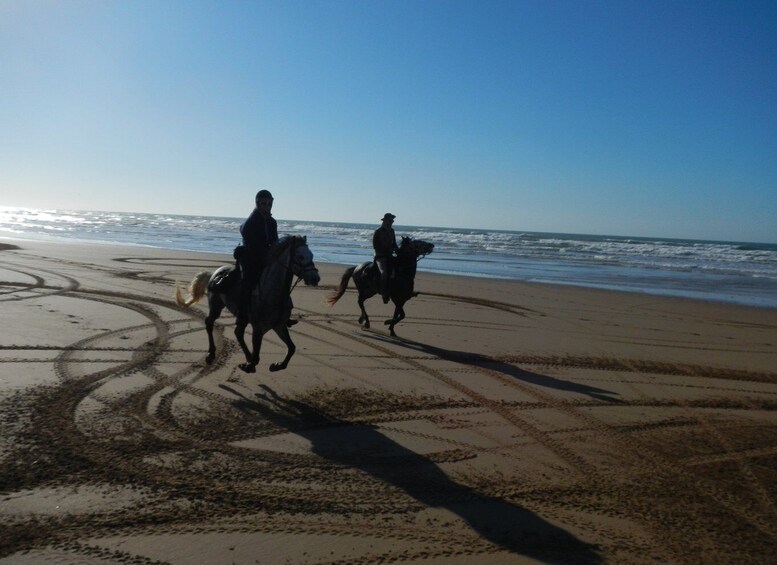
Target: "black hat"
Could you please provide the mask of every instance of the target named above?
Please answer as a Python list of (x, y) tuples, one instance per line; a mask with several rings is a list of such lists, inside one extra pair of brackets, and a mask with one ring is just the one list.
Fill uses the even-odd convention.
[(396, 216), (390, 213), (385, 213), (382, 219), (382, 221), (389, 220), (394, 220)]

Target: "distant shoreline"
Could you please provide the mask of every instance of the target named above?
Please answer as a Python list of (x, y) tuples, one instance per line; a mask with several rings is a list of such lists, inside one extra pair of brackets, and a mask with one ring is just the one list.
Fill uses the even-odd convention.
[[(417, 264), (421, 272), (472, 276), (485, 279), (526, 281), (589, 288), (600, 288), (660, 296), (680, 296), (708, 301), (777, 308), (777, 245), (737, 242), (716, 242), (659, 238), (626, 237), (516, 231), (401, 226), (394, 226), (398, 237), (407, 236), (435, 243), (435, 250)], [(0, 233), (12, 238), (138, 246), (183, 251), (230, 254), (239, 241), (240, 218), (106, 212), (52, 211), (4, 208), (0, 212)], [(305, 235), (318, 261), (345, 264), (356, 264), (371, 260), (373, 253), (370, 241), (376, 225), (279, 220), (279, 233)]]
[[(697, 302), (713, 305), (772, 310), (777, 307), (769, 305), (743, 304), (730, 301), (666, 294), (651, 293), (618, 288), (608, 288), (557, 281), (532, 281), (474, 275), (470, 274), (437, 272), (426, 270), (419, 266), (418, 271), (425, 277), (436, 277), (470, 280), (475, 284), (479, 281), (486, 282), (524, 285), (565, 289), (576, 291), (588, 291), (596, 293), (612, 293), (651, 298), (673, 300), (692, 303)], [(141, 244), (67, 239), (63, 238), (9, 238), (0, 234), (0, 251), (17, 249), (23, 251), (25, 247), (16, 244), (26, 242), (36, 246), (63, 245), (78, 248), (88, 248), (94, 245), (104, 249), (113, 249), (119, 254), (129, 254), (131, 250), (145, 249), (158, 251), (162, 253), (178, 253), (216, 259), (213, 264), (230, 264), (234, 262), (231, 254), (212, 251), (200, 251), (177, 249)], [(349, 268), (353, 264), (336, 261), (322, 261), (316, 257), (316, 265), (326, 265), (337, 270)], [(322, 286), (333, 285), (337, 282), (339, 281), (322, 280)], [(17, 243), (1, 243), (5, 240)]]

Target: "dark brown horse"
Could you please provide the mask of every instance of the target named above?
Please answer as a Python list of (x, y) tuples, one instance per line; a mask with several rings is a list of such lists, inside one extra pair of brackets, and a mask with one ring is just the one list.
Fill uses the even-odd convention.
[[(434, 244), (419, 240), (414, 240), (408, 237), (403, 237), (394, 262), (393, 276), (390, 282), (390, 297), (395, 306), (395, 311), (392, 319), (387, 320), (383, 323), (389, 326), (390, 334), (396, 336), (394, 326), (405, 318), (404, 304), (415, 295), (413, 288), (417, 262), (421, 258), (433, 250)], [(370, 328), (370, 321), (364, 306), (364, 301), (380, 292), (380, 276), (377, 268), (373, 262), (366, 262), (357, 266), (351, 267), (344, 272), (338, 289), (326, 299), (327, 303), (333, 306), (345, 293), (349, 281), (352, 277), (358, 292), (358, 303), (361, 310), (359, 321), (366, 328)]]
[[(304, 236), (286, 236), (273, 245), (268, 252), (268, 261), (260, 280), (251, 297), (249, 319), (238, 316), (236, 320), (235, 335), (246, 357), (246, 363), (239, 365), (244, 372), (253, 373), (259, 361), (259, 354), (264, 333), (272, 329), (287, 346), (287, 353), (283, 361), (270, 365), (270, 372), (285, 369), (296, 348), (290, 337), (288, 326), (292, 305), (290, 294), (294, 274), (304, 281), (306, 285), (317, 286), (321, 279)], [(189, 287), (190, 298), (185, 299), (176, 285), (176, 299), (179, 305), (189, 307), (207, 294), (209, 310), (205, 323), (208, 336), (209, 347), (206, 363), (210, 364), (214, 360), (216, 349), (213, 337), (213, 326), (225, 307), (235, 315), (238, 310), (238, 285), (234, 284), (222, 289), (217, 283), (229, 274), (235, 267), (223, 266), (213, 272), (203, 272), (196, 274)], [(252, 326), (252, 351), (248, 349), (244, 339), (245, 328), (249, 322)]]

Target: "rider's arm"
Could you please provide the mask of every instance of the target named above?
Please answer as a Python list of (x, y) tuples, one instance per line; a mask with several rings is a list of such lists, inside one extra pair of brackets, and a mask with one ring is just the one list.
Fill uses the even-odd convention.
[(267, 221), (268, 223), (268, 238), (267, 245), (274, 243), (278, 241), (277, 224), (276, 220), (270, 217)]
[(259, 243), (257, 240), (257, 227), (255, 221), (253, 221), (253, 215), (248, 218), (241, 227), (241, 234), (245, 245), (250, 249), (257, 249)]

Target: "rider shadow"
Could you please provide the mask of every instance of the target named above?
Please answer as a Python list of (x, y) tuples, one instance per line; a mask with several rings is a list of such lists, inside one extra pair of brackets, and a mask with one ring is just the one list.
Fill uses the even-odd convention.
[(481, 354), (461, 351), (450, 350), (405, 339), (388, 338), (377, 334), (373, 336), (373, 339), (384, 341), (393, 345), (402, 346), (423, 353), (429, 354), (443, 360), (498, 372), (521, 381), (541, 387), (582, 394), (607, 403), (622, 403), (620, 399), (614, 398), (615, 392), (583, 384), (568, 381), (524, 370), (510, 363), (499, 361)]
[(265, 393), (256, 393), (257, 400), (247, 397), (235, 389), (222, 384), (221, 388), (239, 397), (236, 406), (270, 420), (309, 442), (312, 453), (337, 464), (360, 470), (376, 479), (400, 489), (425, 506), (445, 509), (457, 515), (482, 537), (505, 550), (545, 562), (571, 562), (585, 564), (597, 564), (602, 562), (596, 547), (579, 539), (569, 532), (545, 520), (534, 512), (498, 498), (482, 494), (473, 488), (456, 482), (446, 475), (432, 460), (407, 448), (381, 433), (377, 427), (364, 424), (355, 424), (326, 414), (303, 402), (280, 397), (269, 387), (262, 385)]

